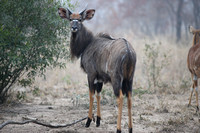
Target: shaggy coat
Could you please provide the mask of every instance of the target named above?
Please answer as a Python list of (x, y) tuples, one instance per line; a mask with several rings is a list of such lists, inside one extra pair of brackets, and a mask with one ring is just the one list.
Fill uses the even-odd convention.
[(136, 61), (136, 54), (129, 42), (122, 38), (117, 39), (113, 39), (113, 38), (106, 34), (101, 33), (95, 36), (82, 25), (81, 31), (77, 33), (72, 33), (70, 46), (72, 58), (77, 57), (77, 58), (81, 57), (81, 66), (88, 76), (89, 88), (92, 89), (96, 88), (95, 85), (102, 82), (106, 83), (110, 81), (112, 85), (114, 90), (115, 95), (118, 96), (119, 94), (119, 89), (121, 89), (122, 87), (123, 94), (127, 94), (128, 91), (132, 91), (132, 82), (134, 74)]

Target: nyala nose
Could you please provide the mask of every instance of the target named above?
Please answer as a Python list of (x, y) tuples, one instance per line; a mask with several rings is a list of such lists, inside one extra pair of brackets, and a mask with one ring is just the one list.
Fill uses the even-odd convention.
[(78, 28), (76, 27), (71, 27), (71, 31), (73, 32), (77, 32), (78, 30)]
[(77, 26), (72, 26), (73, 31), (74, 30), (77, 29)]
[(78, 30), (78, 20), (73, 20), (71, 25), (71, 29), (74, 33), (75, 32)]

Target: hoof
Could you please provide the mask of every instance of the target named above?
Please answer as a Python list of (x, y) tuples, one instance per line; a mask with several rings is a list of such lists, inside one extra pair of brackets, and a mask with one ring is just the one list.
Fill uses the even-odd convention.
[(100, 123), (101, 117), (97, 116), (96, 127), (99, 127), (100, 125)]
[(120, 131), (118, 128), (116, 133), (121, 133), (121, 129)]
[(129, 128), (129, 133), (132, 133), (132, 128)]
[(88, 119), (86, 123), (85, 127), (89, 127), (92, 120), (92, 118), (91, 120), (88, 116)]

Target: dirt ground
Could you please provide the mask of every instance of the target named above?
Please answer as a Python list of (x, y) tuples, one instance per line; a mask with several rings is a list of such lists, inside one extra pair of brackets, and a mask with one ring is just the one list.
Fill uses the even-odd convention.
[[(193, 99), (192, 106), (188, 108), (187, 106), (188, 100), (188, 93), (182, 94), (159, 95), (155, 94), (144, 94), (140, 96), (137, 95), (133, 97), (133, 105), (132, 109), (133, 115), (133, 132), (138, 133), (150, 133), (148, 132), (157, 133), (196, 133), (200, 133), (200, 126), (199, 117), (195, 110), (195, 99)], [(30, 103), (22, 103), (5, 105), (1, 105), (0, 116), (0, 121), (1, 123), (8, 120), (22, 121), (22, 117), (30, 117), (39, 119), (49, 123), (60, 124), (69, 123), (87, 116), (88, 108), (88, 104), (87, 106), (88, 99), (80, 98), (78, 102), (74, 104), (71, 99), (66, 97), (61, 99), (58, 98), (54, 99), (54, 103), (44, 103), (40, 100), (41, 104), (37, 104), (36, 100)], [(116, 128), (117, 113), (116, 102), (110, 102), (106, 103), (103, 101), (101, 108), (102, 118), (100, 127), (96, 127), (95, 123), (92, 121), (90, 128), (84, 128), (86, 120), (70, 127), (55, 129), (50, 128), (31, 123), (23, 125), (8, 125), (0, 130), (0, 132), (5, 133), (25, 133), (29, 132), (36, 133), (48, 132), (53, 133), (82, 133), (86, 132), (95, 133), (108, 133), (115, 132)], [(127, 115), (126, 98), (124, 102), (122, 121), (122, 132), (128, 132), (128, 119)], [(96, 101), (94, 105), (94, 111), (96, 107)]]

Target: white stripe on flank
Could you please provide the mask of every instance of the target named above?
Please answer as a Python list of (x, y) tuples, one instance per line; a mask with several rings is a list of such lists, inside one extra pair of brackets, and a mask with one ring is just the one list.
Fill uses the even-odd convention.
[(108, 70), (108, 62), (106, 62), (106, 74)]

